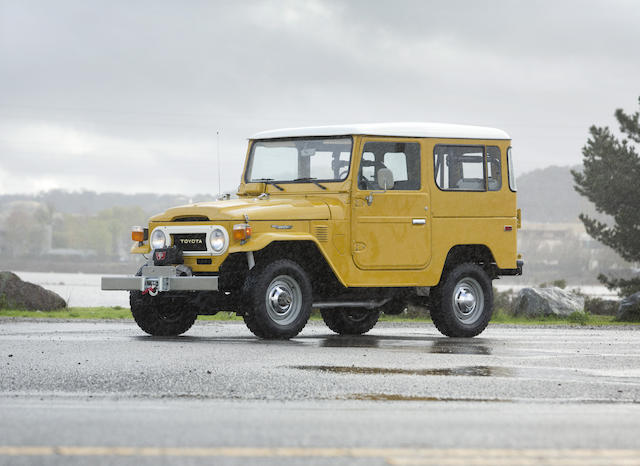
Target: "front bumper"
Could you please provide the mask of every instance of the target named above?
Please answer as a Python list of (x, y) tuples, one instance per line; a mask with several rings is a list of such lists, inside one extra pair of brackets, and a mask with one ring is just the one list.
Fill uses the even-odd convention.
[(172, 266), (145, 266), (141, 268), (141, 276), (128, 276), (102, 277), (101, 282), (101, 290), (115, 290), (144, 291), (152, 289), (154, 292), (177, 291), (218, 291), (218, 276), (178, 276), (176, 267)]

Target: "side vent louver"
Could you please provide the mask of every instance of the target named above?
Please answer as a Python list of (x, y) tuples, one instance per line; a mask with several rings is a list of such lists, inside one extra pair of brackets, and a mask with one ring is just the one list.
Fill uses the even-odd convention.
[(324, 225), (320, 225), (315, 227), (315, 235), (319, 242), (327, 242), (328, 240), (328, 226)]

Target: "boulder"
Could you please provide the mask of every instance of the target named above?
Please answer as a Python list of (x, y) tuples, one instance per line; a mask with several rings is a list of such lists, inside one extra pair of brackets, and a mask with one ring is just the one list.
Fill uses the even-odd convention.
[(65, 308), (66, 304), (65, 300), (53, 291), (47, 290), (38, 285), (22, 281), (15, 273), (4, 271), (0, 273), (0, 308), (19, 309), (48, 311)]
[(584, 310), (584, 298), (576, 294), (557, 287), (549, 288), (524, 288), (519, 291), (513, 303), (513, 314), (517, 316), (534, 317), (540, 317), (553, 315), (566, 317), (575, 312), (580, 312)]
[(640, 321), (640, 291), (634, 294), (621, 300), (619, 304), (616, 319), (620, 321)]

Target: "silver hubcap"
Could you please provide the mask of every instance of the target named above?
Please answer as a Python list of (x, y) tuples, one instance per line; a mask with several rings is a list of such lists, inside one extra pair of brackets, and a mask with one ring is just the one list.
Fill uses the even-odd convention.
[(302, 307), (302, 292), (300, 286), (292, 277), (286, 275), (282, 275), (277, 277), (268, 285), (266, 296), (266, 307), (269, 317), (276, 323), (280, 325), (287, 325), (293, 322), (298, 316)]
[(461, 280), (456, 284), (452, 298), (452, 303), (455, 315), (462, 322), (466, 324), (474, 324), (481, 316), (484, 309), (484, 294), (479, 282), (472, 278), (466, 277)]

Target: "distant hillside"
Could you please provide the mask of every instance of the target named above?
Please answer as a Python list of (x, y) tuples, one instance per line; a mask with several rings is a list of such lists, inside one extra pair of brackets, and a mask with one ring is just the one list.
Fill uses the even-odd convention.
[[(571, 167), (552, 166), (523, 174), (517, 178), (519, 207), (523, 209), (524, 222), (567, 223), (578, 222), (578, 216), (581, 211), (593, 214), (594, 210), (585, 199), (578, 195), (573, 188), (573, 181), (570, 171)], [(74, 191), (52, 190), (34, 195), (22, 195), (18, 194), (0, 195), (0, 206), (15, 201), (35, 201), (52, 207), (54, 212), (73, 214), (92, 215), (113, 207), (139, 207), (149, 215), (161, 212), (170, 207), (188, 203), (215, 199), (215, 195), (201, 194), (190, 197), (173, 194), (160, 195), (147, 193), (135, 194), (109, 193), (98, 193), (90, 191)]]
[(549, 223), (570, 223), (579, 222), (578, 215), (583, 212), (594, 215), (596, 211), (591, 204), (574, 190), (574, 184), (570, 169), (579, 167), (567, 167), (552, 166), (542, 169), (538, 169), (519, 176), (517, 180), (518, 196), (518, 205), (523, 211), (523, 221)]
[(114, 193), (98, 193), (91, 191), (68, 191), (57, 189), (30, 195), (18, 194), (0, 195), (0, 206), (15, 201), (35, 201), (48, 206), (55, 212), (70, 214), (92, 215), (109, 208), (118, 207), (140, 207), (150, 215), (162, 212), (170, 207), (194, 202), (214, 200), (217, 196), (209, 194), (199, 194), (191, 197), (174, 194), (167, 194), (163, 195), (147, 193), (132, 194)]

